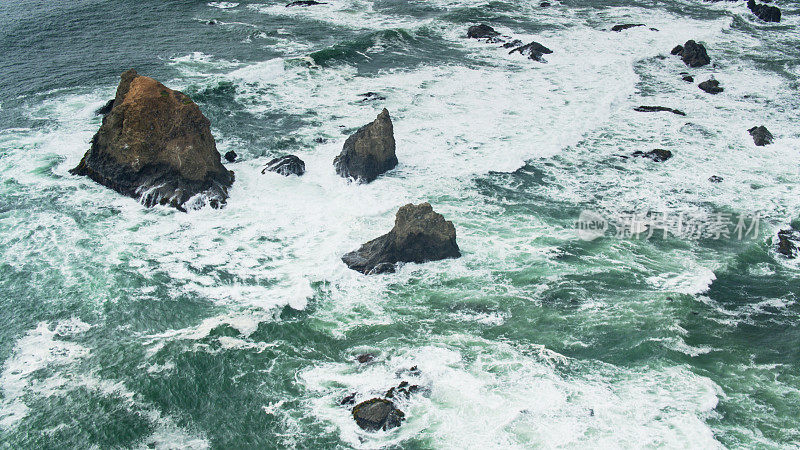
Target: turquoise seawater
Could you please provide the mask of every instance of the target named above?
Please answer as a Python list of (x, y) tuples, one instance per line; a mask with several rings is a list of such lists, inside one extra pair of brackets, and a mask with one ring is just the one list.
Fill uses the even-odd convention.
[[(283, 2), (4, 0), (0, 3), (0, 380), (0, 448), (798, 448), (800, 437), (800, 264), (776, 253), (773, 241), (800, 213), (800, 34), (797, 2), (776, 1), (784, 16), (781, 24), (760, 23), (741, 2), (568, 0), (546, 7), (524, 0), (334, 0), (310, 8), (286, 8)], [(236, 178), (227, 207), (183, 213), (162, 207), (150, 209), (67, 171), (79, 162), (101, 121), (93, 112), (113, 96), (120, 74), (131, 67), (191, 96), (209, 119), (220, 152), (237, 151)], [(463, 258), (401, 267), (397, 273), (367, 277), (345, 268), (340, 256), (390, 229), (399, 206), (426, 201), (455, 224)], [(585, 209), (609, 218), (641, 211), (739, 216), (760, 213), (759, 227), (745, 239), (677, 236), (577, 238), (575, 222)], [(392, 113), (400, 165), (371, 184), (357, 186), (335, 175), (332, 163), (347, 136), (386, 107)], [(423, 387), (422, 392), (397, 403), (407, 416), (400, 429), (371, 433), (359, 429), (339, 400), (353, 392), (359, 401), (378, 396), (405, 379)], [(537, 40), (554, 51), (543, 64), (466, 37), (467, 27), (482, 22), (526, 42)], [(713, 65), (691, 70), (669, 51), (690, 38), (706, 44)], [(307, 162), (303, 178), (260, 173), (265, 162), (290, 152)], [(755, 147), (746, 129), (763, 124), (776, 136), (771, 146)], [(619, 155), (668, 148), (674, 157), (662, 163)], [(633, 112), (641, 104), (681, 109), (686, 115)], [(713, 75), (726, 91), (713, 97), (696, 86)], [(608, 31), (617, 23), (646, 24), (620, 33)], [(369, 365), (354, 361), (363, 352), (377, 355)], [(361, 101), (365, 92), (378, 92), (385, 100)], [(680, 71), (694, 75), (695, 83), (682, 81)]]

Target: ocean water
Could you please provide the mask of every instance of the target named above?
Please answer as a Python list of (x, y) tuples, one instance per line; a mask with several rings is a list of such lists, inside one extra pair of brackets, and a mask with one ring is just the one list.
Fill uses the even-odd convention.
[[(522, 0), (334, 0), (311, 8), (286, 8), (284, 2), (5, 0), (0, 4), (0, 366), (0, 448), (798, 448), (800, 436), (800, 264), (776, 254), (772, 241), (800, 213), (800, 32), (800, 3), (778, 0), (784, 19), (779, 25), (760, 22), (741, 2), (566, 0), (547, 8)], [(101, 122), (93, 111), (113, 96), (121, 72), (132, 67), (190, 95), (209, 119), (220, 151), (236, 150), (241, 159), (226, 166), (237, 173), (227, 208), (183, 213), (163, 207), (150, 208), (70, 173)], [(368, 277), (345, 268), (339, 256), (390, 229), (398, 206), (428, 201), (456, 226), (463, 258), (401, 267), (397, 273)], [(639, 211), (745, 215), (760, 213), (760, 226), (746, 239), (684, 237), (577, 239), (574, 223), (584, 209), (609, 217)], [(335, 174), (331, 163), (347, 136), (386, 106), (393, 116), (400, 165), (371, 184), (355, 186)], [(373, 433), (359, 429), (339, 400), (353, 392), (359, 401), (378, 396), (404, 379), (423, 386), (423, 392), (397, 404), (407, 415), (401, 428)], [(537, 40), (554, 51), (543, 64), (466, 37), (466, 28), (482, 22), (524, 41)], [(690, 38), (705, 43), (714, 64), (692, 70), (668, 52)], [(307, 162), (303, 178), (259, 173), (267, 160), (290, 152)], [(774, 133), (775, 144), (756, 148), (746, 129), (763, 123)], [(663, 163), (618, 156), (665, 147), (676, 156)], [(686, 115), (633, 112), (639, 104), (680, 108)], [(695, 86), (713, 75), (726, 91), (713, 97)], [(617, 23), (647, 24), (617, 34), (608, 30)], [(376, 361), (360, 366), (353, 357), (368, 351)], [(367, 91), (379, 92), (386, 100), (359, 101)], [(683, 71), (693, 74), (695, 83), (681, 81)]]

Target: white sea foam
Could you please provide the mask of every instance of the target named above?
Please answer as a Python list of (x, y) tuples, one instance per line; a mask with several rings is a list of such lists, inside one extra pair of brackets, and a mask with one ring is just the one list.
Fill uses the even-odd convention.
[(707, 268), (701, 267), (695, 267), (685, 272), (677, 273), (666, 273), (648, 278), (648, 281), (662, 290), (686, 294), (700, 294), (707, 291), (716, 277), (713, 271)]
[(272, 16), (287, 17), (296, 20), (305, 20), (323, 22), (327, 24), (346, 27), (352, 29), (384, 30), (394, 28), (414, 28), (431, 22), (432, 20), (421, 20), (417, 18), (383, 14), (375, 10), (373, 2), (357, 0), (352, 0), (329, 2), (311, 7), (286, 7), (286, 3), (264, 4), (247, 4), (248, 9)]
[[(390, 349), (390, 359), (358, 367), (351, 364), (322, 364), (303, 372), (300, 379), (317, 396), (310, 401), (314, 413), (338, 425), (342, 440), (358, 448), (376, 448), (401, 444), (404, 440), (421, 435), (440, 448), (523, 448), (540, 443), (561, 447), (680, 446), (683, 441), (707, 448), (721, 448), (703, 419), (716, 407), (721, 391), (714, 383), (683, 368), (668, 368), (639, 372), (600, 365), (582, 370), (582, 364), (559, 355), (543, 357), (549, 353), (529, 353), (505, 344), (491, 343), (458, 334), (446, 344)], [(387, 432), (365, 433), (357, 428), (346, 407), (339, 406), (339, 399), (355, 391), (357, 403), (380, 394), (401, 380), (422, 385), (430, 394), (415, 394), (408, 400), (398, 400), (398, 405), (406, 414), (406, 421), (400, 429)], [(422, 374), (416, 377), (403, 370), (417, 365)]]
[(57, 335), (65, 334), (69, 335), (78, 334), (88, 329), (88, 325), (75, 319), (56, 324), (55, 331), (47, 322), (40, 322), (36, 328), (17, 341), (13, 354), (5, 361), (0, 379), (0, 389), (3, 395), (0, 411), (0, 428), (11, 428), (28, 414), (29, 409), (24, 400), (26, 394), (51, 394), (67, 384), (69, 375), (58, 372), (54, 375), (44, 379), (34, 379), (32, 375), (43, 368), (58, 368), (67, 366), (89, 355), (89, 349), (75, 343), (56, 339)]
[(240, 5), (238, 4), (240, 3), (232, 2), (210, 2), (206, 4), (210, 7), (212, 7), (222, 9), (228, 9), (235, 8)]
[[(90, 349), (74, 342), (63, 340), (79, 337), (93, 326), (75, 318), (71, 318), (53, 323), (41, 322), (17, 342), (12, 356), (5, 361), (0, 379), (0, 388), (3, 397), (0, 403), (0, 428), (9, 431), (28, 415), (30, 410), (26, 402), (30, 399), (62, 396), (80, 387), (105, 397), (116, 399), (122, 406), (139, 412), (154, 424), (156, 431), (141, 445), (158, 448), (208, 448), (208, 443), (204, 437), (191, 433), (176, 425), (169, 416), (164, 416), (156, 409), (137, 400), (134, 392), (127, 389), (123, 382), (98, 378), (91, 373), (76, 370), (77, 363), (90, 357)], [(62, 422), (49, 431), (53, 432), (75, 425)], [(148, 370), (152, 373), (170, 369), (169, 363), (162, 367)], [(34, 375), (45, 368), (49, 374), (43, 378)]]
[[(440, 287), (441, 281), (467, 276), (481, 288), (457, 287), (465, 295), (507, 293), (536, 303), (540, 294), (559, 282), (558, 245), (536, 239), (566, 236), (568, 230), (551, 230), (532, 213), (502, 223), (503, 202), (488, 204), (471, 183), (491, 171), (513, 171), (529, 159), (548, 176), (540, 191), (556, 201), (578, 203), (593, 199), (608, 210), (624, 210), (645, 205), (656, 211), (678, 204), (766, 209), (773, 218), (797, 210), (796, 169), (788, 164), (800, 142), (794, 123), (790, 82), (726, 55), (728, 48), (758, 44), (730, 27), (730, 20), (696, 21), (633, 8), (610, 8), (607, 23), (623, 17), (660, 28), (658, 33), (643, 28), (615, 34), (580, 22), (568, 7), (539, 11), (545, 20), (571, 26), (532, 36), (507, 27), (499, 30), (526, 40), (538, 40), (555, 50), (544, 65), (487, 44), (464, 39), (464, 27), (422, 21), (491, 67), (445, 65), (389, 70), (363, 78), (354, 67), (317, 68), (309, 60), (277, 59), (247, 65), (196, 52), (170, 61), (183, 77), (177, 83), (235, 82), (238, 100), (256, 115), (278, 110), (303, 117), (313, 110), (315, 119), (293, 133), (303, 143), (321, 135), (331, 140), (302, 152), (308, 173), (301, 178), (259, 173), (265, 160), (245, 160), (229, 165), (237, 176), (227, 208), (181, 214), (165, 208), (148, 209), (90, 181), (66, 174), (80, 159), (100, 121), (91, 112), (113, 93), (113, 87), (87, 95), (66, 95), (32, 108), (31, 116), (58, 120), (57, 126), (42, 131), (4, 130), (0, 140), (4, 152), (2, 178), (33, 187), (64, 189), (60, 203), (80, 211), (115, 212), (89, 233), (68, 218), (37, 215), (5, 219), (42, 227), (35, 244), (22, 238), (25, 226), (1, 238), (18, 257), (3, 259), (13, 266), (51, 241), (50, 265), (72, 272), (64, 262), (77, 256), (106, 271), (125, 264), (147, 280), (167, 274), (173, 296), (190, 293), (229, 307), (230, 312), (187, 328), (144, 337), (151, 357), (172, 339), (200, 340), (222, 323), (238, 329), (243, 336), (218, 339), (224, 349), (264, 350), (264, 345), (248, 339), (262, 321), (275, 320), (274, 310), (286, 306), (302, 310), (315, 299), (317, 282), (329, 286), (316, 316), (331, 323), (330, 334), (343, 337), (352, 327), (393, 322), (392, 286), (412, 281)], [(316, 395), (309, 400), (316, 415), (337, 425), (344, 440), (352, 445), (368, 447), (392, 444), (422, 434), (440, 447), (515, 446), (681, 446), (688, 442), (707, 447), (719, 446), (703, 419), (712, 411), (720, 394), (714, 383), (680, 366), (637, 370), (600, 366), (584, 371), (580, 363), (545, 352), (522, 352), (502, 344), (465, 340), (385, 348), (385, 359), (360, 371), (349, 365), (322, 363), (303, 372), (300, 379)], [(389, 230), (398, 205), (426, 200), (456, 223), (463, 259), (402, 267), (396, 274), (368, 278), (344, 268), (340, 255)], [(394, 117), (400, 167), (368, 185), (352, 185), (335, 175), (331, 164), (349, 130), (371, 121), (384, 104)], [(400, 430), (372, 435), (361, 433), (337, 401), (345, 391), (359, 391), (360, 401), (388, 389), (398, 369), (418, 364), (432, 396), (417, 396), (402, 406), (410, 418)], [(26, 413), (21, 394), (33, 389), (22, 366), (66, 365), (87, 355), (88, 349), (55, 338), (60, 323), (52, 332), (46, 324), (21, 339), (0, 380), (4, 395), (4, 423), (15, 423)], [(378, 16), (360, 3), (343, 2), (316, 8), (286, 8), (282, 5), (249, 6), (263, 13), (308, 18), (351, 27), (420, 27), (420, 21)], [(656, 289), (693, 294), (705, 292), (714, 279), (713, 267), (688, 252), (659, 255), (666, 261), (663, 273), (647, 280)], [(717, 67), (688, 69), (667, 51), (690, 37), (705, 41)], [(553, 268), (553, 275), (528, 288), (515, 288), (494, 272), (517, 267), (521, 261)], [(663, 145), (675, 150), (676, 157), (661, 165), (635, 160), (607, 165), (610, 156)], [(629, 261), (627, 244), (615, 244), (590, 271), (612, 264), (644, 272), (655, 266), (654, 261)], [(207, 446), (205, 439), (166, 425), (153, 438), (164, 446)], [(714, 74), (727, 91), (712, 98), (676, 75), (687, 69), (700, 81)], [(772, 147), (754, 149), (746, 129), (764, 121), (778, 138)], [(508, 319), (503, 313), (453, 313), (452, 318), (498, 327)], [(638, 104), (663, 104), (685, 110), (688, 117), (631, 112)], [(357, 103), (360, 92), (384, 92), (388, 100), (374, 106)], [(693, 356), (709, 351), (675, 339), (664, 345)], [(247, 154), (247, 142), (228, 139), (219, 147)], [(588, 314), (609, 304), (593, 298), (581, 306)], [(265, 413), (283, 417), (281, 402), (265, 406)], [(91, 238), (93, 253), (68, 244)], [(154, 372), (173, 370), (169, 362), (146, 367)], [(724, 175), (723, 184), (708, 185), (710, 174)], [(593, 343), (574, 339), (574, 345), (585, 348)], [(52, 172), (42, 176), (39, 169), (52, 165)], [(55, 377), (48, 382), (57, 387), (65, 381)], [(555, 370), (565, 363), (575, 372)], [(439, 2), (448, 8), (465, 2)], [(760, 308), (782, 307), (770, 301)], [(386, 49), (379, 44), (366, 55)]]

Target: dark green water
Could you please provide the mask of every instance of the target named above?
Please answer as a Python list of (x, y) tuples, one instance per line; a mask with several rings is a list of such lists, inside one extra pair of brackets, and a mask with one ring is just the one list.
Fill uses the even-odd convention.
[[(782, 24), (759, 23), (742, 3), (571, 1), (544, 8), (526, 1), (337, 1), (311, 8), (285, 8), (283, 3), (5, 1), (0, 4), (0, 314), (0, 447), (5, 448), (587, 448), (794, 448), (800, 441), (800, 266), (774, 252), (775, 233), (798, 217), (800, 118), (797, 4), (781, 1)], [(112, 96), (121, 72), (132, 67), (190, 95), (210, 120), (220, 151), (235, 150), (242, 160), (228, 166), (238, 176), (226, 209), (184, 213), (142, 205), (70, 174), (101, 121), (92, 112)], [(398, 206), (427, 200), (456, 226), (463, 258), (401, 268), (396, 274), (367, 277), (347, 269), (338, 257), (390, 229)], [(724, 238), (578, 239), (573, 225), (584, 209), (610, 216), (638, 211), (743, 214), (762, 213), (760, 228), (746, 239)], [(335, 176), (331, 163), (347, 135), (385, 107), (393, 114), (400, 167), (368, 185), (354, 186)], [(424, 386), (422, 392), (398, 403), (407, 419), (399, 429), (371, 434), (358, 429), (339, 400), (355, 391), (360, 402), (405, 380)], [(464, 37), (468, 26), (484, 22), (525, 41), (537, 40), (555, 51), (543, 65)], [(259, 173), (267, 160), (289, 152), (304, 158), (309, 172), (300, 179)], [(714, 65), (690, 70), (668, 51), (691, 38), (705, 43)], [(666, 147), (676, 156), (663, 163), (617, 156)], [(775, 144), (756, 148), (746, 130), (763, 123), (775, 134)], [(684, 110), (687, 115), (634, 113), (637, 105), (663, 105)], [(713, 98), (695, 87), (713, 75), (726, 90)], [(648, 25), (615, 34), (607, 30), (617, 22)], [(377, 355), (375, 362), (360, 366), (353, 359), (366, 351)], [(379, 92), (387, 100), (360, 102), (367, 91)], [(695, 85), (680, 80), (683, 70), (695, 76)]]

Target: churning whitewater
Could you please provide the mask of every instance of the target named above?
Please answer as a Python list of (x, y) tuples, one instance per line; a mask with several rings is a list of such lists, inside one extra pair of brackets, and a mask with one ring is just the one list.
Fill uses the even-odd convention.
[(63, 3), (8, 0), (0, 9), (0, 317), (0, 448), (794, 448), (800, 441), (800, 195), (800, 34), (797, 2), (565, 0), (561, 1), (369, 0), (199, 2), (78, 0)]

